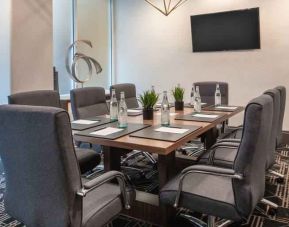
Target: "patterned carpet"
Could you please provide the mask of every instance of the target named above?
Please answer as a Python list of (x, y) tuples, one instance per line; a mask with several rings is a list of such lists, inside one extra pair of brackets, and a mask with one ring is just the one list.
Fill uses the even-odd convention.
[[(259, 204), (253, 215), (249, 219), (246, 223), (235, 223), (230, 225), (230, 227), (240, 226), (249, 227), (282, 227), (289, 226), (289, 151), (282, 151), (281, 153), (283, 157), (277, 157), (277, 163), (280, 165), (275, 169), (277, 170), (285, 175), (285, 179), (284, 183), (277, 183), (275, 177), (270, 175), (267, 176), (266, 193), (266, 197), (280, 206), (277, 211), (273, 211), (263, 204)], [(25, 226), (5, 213), (3, 197), (5, 189), (5, 176), (2, 172), (0, 175), (0, 227), (20, 227)], [(153, 225), (145, 222), (121, 215), (114, 220), (110, 226), (117, 227), (157, 227)], [(144, 175), (145, 179), (144, 180), (140, 180), (134, 185), (139, 189), (150, 191), (157, 192), (157, 186), (155, 180), (157, 177), (157, 171), (153, 170), (153, 172), (150, 176)], [(194, 226), (179, 215), (175, 218), (175, 226), (181, 227)], [(202, 218), (205, 222), (207, 217), (181, 210), (177, 214), (187, 214)], [(130, 179), (133, 181), (136, 179)]]

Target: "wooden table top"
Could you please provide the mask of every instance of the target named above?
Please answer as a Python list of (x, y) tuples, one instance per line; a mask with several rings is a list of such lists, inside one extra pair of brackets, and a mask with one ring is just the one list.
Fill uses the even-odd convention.
[[(177, 141), (178, 142), (171, 142), (149, 139), (139, 138), (135, 137), (131, 137), (127, 135), (114, 140), (99, 138), (88, 136), (79, 135), (75, 134), (74, 137), (76, 141), (86, 142), (105, 146), (116, 147), (125, 149), (136, 150), (140, 150), (158, 154), (162, 155), (166, 155), (180, 147), (182, 145), (191, 140), (196, 138), (207, 131), (219, 124), (225, 121), (244, 110), (245, 108), (241, 107), (232, 112), (203, 111), (204, 112), (219, 114), (224, 114), (223, 116), (212, 123), (205, 122), (189, 121), (175, 120), (176, 115), (171, 115), (170, 119), (172, 124), (183, 125), (191, 125), (200, 126), (201, 128)], [(160, 125), (161, 119), (160, 111), (154, 112), (154, 120), (144, 121), (142, 115), (136, 116), (128, 117), (128, 123), (142, 123), (152, 125)], [(193, 112), (193, 108), (185, 108), (184, 111), (180, 111), (176, 112), (174, 108), (171, 108), (171, 113), (180, 114), (188, 114)]]

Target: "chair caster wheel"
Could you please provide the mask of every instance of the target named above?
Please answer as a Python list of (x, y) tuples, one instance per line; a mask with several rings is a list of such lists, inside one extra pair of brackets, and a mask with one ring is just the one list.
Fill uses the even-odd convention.
[(269, 208), (268, 211), (268, 215), (273, 216), (275, 216), (277, 213), (277, 209), (273, 208)]
[(276, 182), (280, 184), (283, 184), (284, 182), (284, 178), (279, 177), (279, 178), (276, 179)]

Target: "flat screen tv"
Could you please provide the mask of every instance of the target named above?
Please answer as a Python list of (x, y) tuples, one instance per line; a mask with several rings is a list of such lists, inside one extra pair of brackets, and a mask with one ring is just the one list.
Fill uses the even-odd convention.
[(234, 50), (239, 50), (260, 49), (260, 35), (259, 12), (259, 8), (254, 8), (242, 10), (232, 11), (217, 13), (191, 16), (191, 25), (193, 48), (193, 52), (217, 51)]

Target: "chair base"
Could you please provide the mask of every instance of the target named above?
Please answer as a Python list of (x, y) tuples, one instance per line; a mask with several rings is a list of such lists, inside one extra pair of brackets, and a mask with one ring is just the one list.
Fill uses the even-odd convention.
[(179, 216), (185, 219), (191, 223), (193, 225), (197, 227), (225, 227), (234, 222), (230, 220), (222, 221), (217, 223), (216, 221), (216, 217), (212, 216), (208, 216), (208, 220), (207, 223), (197, 218), (190, 215), (180, 213)]
[(150, 153), (136, 150), (134, 150), (133, 153), (130, 154), (122, 160), (121, 165), (126, 165), (128, 163), (129, 159), (135, 158), (136, 157), (140, 155), (144, 156), (144, 158), (146, 158), (152, 165), (156, 165), (157, 161), (154, 158)]
[(260, 201), (263, 203), (269, 206), (270, 207), (275, 208), (273, 209), (277, 209), (279, 206), (276, 204), (264, 198)]
[(268, 172), (273, 175), (278, 176), (276, 177), (284, 179), (285, 176), (282, 174), (273, 170), (269, 169)]
[(285, 146), (281, 147), (277, 147), (276, 151), (289, 151), (289, 148)]

